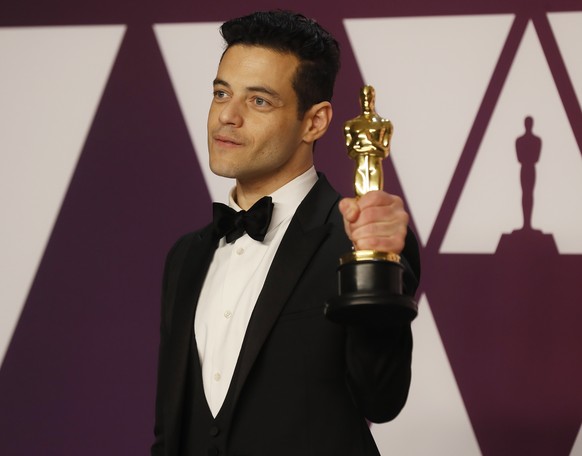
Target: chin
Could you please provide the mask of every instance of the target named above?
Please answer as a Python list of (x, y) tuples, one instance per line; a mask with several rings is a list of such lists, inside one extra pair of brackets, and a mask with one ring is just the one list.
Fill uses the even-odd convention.
[(218, 176), (226, 178), (236, 178), (236, 172), (231, 168), (224, 166), (218, 166), (215, 164), (210, 163), (210, 169), (212, 173)]

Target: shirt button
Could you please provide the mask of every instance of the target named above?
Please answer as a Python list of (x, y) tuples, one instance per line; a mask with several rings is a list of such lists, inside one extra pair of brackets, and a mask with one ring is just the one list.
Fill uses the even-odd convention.
[(243, 255), (245, 251), (244, 248), (240, 247), (236, 250), (236, 254), (240, 256), (241, 255)]
[(228, 319), (232, 316), (232, 312), (229, 310), (228, 310), (224, 312), (224, 316), (227, 320)]
[(214, 374), (214, 380), (216, 381), (220, 381), (221, 377), (221, 374), (218, 372)]

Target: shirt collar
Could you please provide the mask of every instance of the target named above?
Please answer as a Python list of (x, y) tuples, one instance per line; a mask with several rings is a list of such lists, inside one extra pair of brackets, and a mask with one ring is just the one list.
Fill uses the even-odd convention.
[[(269, 230), (270, 231), (287, 219), (293, 216), (299, 205), (317, 181), (318, 177), (314, 167), (313, 166), (305, 172), (292, 180), (268, 196), (272, 197), (274, 207)], [(233, 188), (229, 195), (229, 206), (237, 211), (241, 210), (234, 200), (234, 196), (236, 188)]]

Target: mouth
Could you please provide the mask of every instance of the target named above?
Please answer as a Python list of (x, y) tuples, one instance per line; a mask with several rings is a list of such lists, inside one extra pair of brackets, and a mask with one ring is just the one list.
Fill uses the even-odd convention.
[(234, 138), (228, 136), (222, 135), (214, 135), (213, 138), (214, 142), (218, 145), (225, 147), (232, 147), (241, 146), (242, 144), (243, 143), (239, 141)]

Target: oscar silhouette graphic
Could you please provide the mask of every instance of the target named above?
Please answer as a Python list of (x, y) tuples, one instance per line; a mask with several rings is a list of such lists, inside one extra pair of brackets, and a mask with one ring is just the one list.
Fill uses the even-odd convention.
[(534, 121), (531, 116), (527, 116), (524, 121), (525, 133), (516, 139), (515, 145), (517, 158), (521, 166), (520, 175), (522, 194), (523, 227), (508, 234), (504, 234), (501, 238), (497, 248), (498, 253), (502, 251), (506, 253), (513, 252), (517, 253), (534, 247), (537, 252), (557, 254), (558, 252), (553, 236), (532, 227), (532, 217), (534, 205), (534, 193), (536, 178), (536, 164), (540, 158), (542, 146), (542, 140), (532, 132)]

